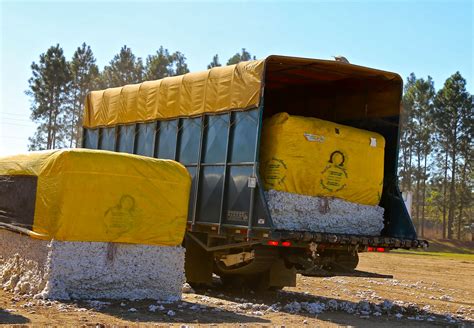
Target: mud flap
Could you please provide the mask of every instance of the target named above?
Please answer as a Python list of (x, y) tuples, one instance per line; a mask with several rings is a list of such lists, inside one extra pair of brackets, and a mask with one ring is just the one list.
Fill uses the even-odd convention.
[(185, 271), (186, 279), (188, 283), (199, 284), (211, 284), (212, 280), (213, 266), (213, 254), (210, 252), (208, 252), (204, 249), (197, 243), (187, 235), (185, 237), (185, 246), (186, 250), (185, 257)]
[(271, 268), (268, 272), (268, 287), (296, 287), (296, 270), (293, 266), (290, 270), (286, 266), (283, 259), (280, 258), (272, 264)]

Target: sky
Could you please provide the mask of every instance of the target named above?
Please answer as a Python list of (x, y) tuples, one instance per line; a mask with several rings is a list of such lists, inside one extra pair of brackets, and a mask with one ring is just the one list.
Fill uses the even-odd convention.
[(272, 54), (328, 59), (335, 55), (344, 55), (351, 63), (396, 72), (404, 78), (413, 71), (419, 77), (433, 76), (436, 89), (440, 89), (447, 78), (458, 70), (467, 79), (469, 93), (474, 94), (473, 53), (474, 25), (474, 1), (312, 1), (300, 2), (260, 1), (256, 2), (228, 1), (213, 2), (107, 1), (84, 2), (8, 1), (0, 0), (0, 156), (27, 151), (28, 137), (35, 133), (35, 125), (30, 119), (31, 100), (25, 93), (31, 73), (30, 64), (52, 45), (59, 43), (69, 60), (79, 45), (85, 42), (91, 47), (101, 68), (108, 63), (124, 44), (129, 46), (136, 55), (143, 58), (153, 53), (162, 45), (171, 51), (180, 51), (185, 54), (191, 71), (204, 70), (216, 53), (224, 64), (227, 59), (244, 47), (259, 59)]

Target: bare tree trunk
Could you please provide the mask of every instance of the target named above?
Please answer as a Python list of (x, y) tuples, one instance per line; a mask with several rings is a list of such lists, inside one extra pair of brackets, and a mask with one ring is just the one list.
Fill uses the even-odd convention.
[(446, 150), (445, 157), (444, 177), (443, 184), (443, 233), (442, 235), (443, 239), (446, 239), (446, 227), (447, 201), (447, 184), (448, 164), (448, 154)]
[[(467, 169), (469, 161), (469, 156), (465, 156), (464, 163), (462, 167), (461, 177), (461, 181), (460, 185), (461, 185), (459, 204), (459, 214), (458, 219), (457, 236), (460, 241), (461, 239), (461, 232), (463, 215), (465, 202), (464, 201), (465, 197), (465, 193), (468, 193), (466, 181), (467, 179)], [(468, 203), (466, 207), (470, 205)]]
[(454, 146), (451, 158), (452, 161), (451, 166), (451, 171), (450, 194), (449, 200), (448, 221), (448, 239), (452, 239), (453, 237), (454, 220), (455, 212), (456, 192), (455, 187), (455, 183), (456, 161), (456, 150)]
[(60, 96), (59, 92), (61, 91), (59, 91), (55, 94), (54, 98), (55, 102), (54, 100), (53, 120), (53, 124), (52, 128), (53, 136), (52, 149), (56, 149), (56, 143), (58, 131), (58, 126), (57, 119), (59, 115), (60, 101)]
[(420, 212), (420, 169), (421, 163), (420, 154), (418, 150), (417, 153), (417, 160), (416, 181), (415, 202), (416, 203), (415, 212), (416, 216), (416, 220), (418, 231), (421, 231)]
[(421, 227), (421, 236), (424, 237), (425, 216), (425, 210), (426, 190), (426, 182), (427, 162), (427, 157), (425, 153), (424, 162), (423, 176), (422, 193), (422, 200)]
[(70, 140), (70, 143), (69, 148), (72, 148), (73, 142), (73, 141), (75, 138), (75, 104), (73, 106), (73, 110), (71, 122)]
[(49, 111), (48, 116), (47, 133), (47, 142), (46, 149), (51, 149), (52, 139), (52, 107), (51, 105)]
[(72, 116), (71, 124), (70, 139), (70, 146), (68, 147), (72, 148), (73, 142), (74, 139), (75, 141), (75, 136), (76, 124), (75, 120), (76, 114), (76, 106), (77, 102), (76, 91), (74, 91), (73, 101)]
[(84, 108), (84, 102), (86, 95), (84, 92), (81, 92), (78, 99), (79, 103), (79, 109), (77, 115), (77, 119), (75, 131), (75, 147), (77, 147), (81, 145), (82, 139), (82, 134), (81, 134), (83, 118)]

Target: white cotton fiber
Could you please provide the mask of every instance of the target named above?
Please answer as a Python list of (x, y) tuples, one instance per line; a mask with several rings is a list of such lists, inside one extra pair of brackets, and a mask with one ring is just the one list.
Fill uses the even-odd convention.
[(120, 299), (152, 299), (172, 301), (180, 299), (182, 285), (185, 279), (184, 274), (184, 258), (185, 250), (181, 247), (173, 247), (95, 242), (70, 242), (48, 241), (33, 239), (27, 236), (0, 229), (0, 285), (4, 288), (17, 293), (28, 294), (43, 298), (60, 299), (95, 299), (99, 298)]
[(308, 196), (292, 193), (270, 190), (265, 193), (268, 205), (276, 229), (299, 231), (364, 235), (379, 236), (384, 226), (384, 221), (383, 217), (384, 211), (383, 207), (356, 204), (336, 198), (329, 198)]

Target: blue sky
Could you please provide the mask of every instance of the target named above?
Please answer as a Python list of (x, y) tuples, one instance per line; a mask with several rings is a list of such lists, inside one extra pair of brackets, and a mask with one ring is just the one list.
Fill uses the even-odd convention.
[(474, 93), (473, 68), (474, 10), (472, 1), (343, 1), (321, 2), (196, 2), (29, 2), (0, 0), (1, 37), (0, 42), (0, 155), (26, 151), (28, 137), (34, 134), (35, 125), (29, 121), (30, 100), (23, 92), (28, 89), (28, 80), (31, 74), (30, 66), (49, 46), (58, 43), (64, 48), (67, 57), (71, 57), (76, 48), (84, 41), (91, 46), (100, 67), (108, 63), (125, 43), (137, 56), (144, 57), (156, 51), (162, 45), (172, 51), (179, 50), (186, 55), (191, 71), (204, 70), (216, 52), (223, 63), (243, 46), (259, 58), (275, 54), (328, 59), (333, 55), (343, 54), (353, 63), (397, 72), (405, 78), (411, 71), (420, 77), (433, 76), (437, 90), (451, 74), (458, 70), (467, 79), (469, 92)]

